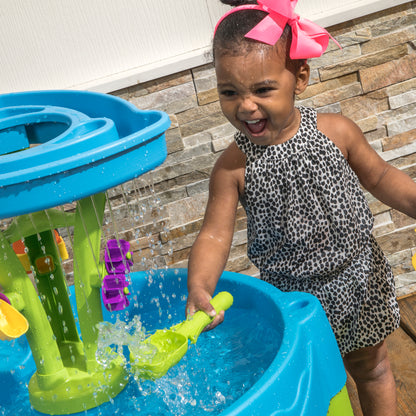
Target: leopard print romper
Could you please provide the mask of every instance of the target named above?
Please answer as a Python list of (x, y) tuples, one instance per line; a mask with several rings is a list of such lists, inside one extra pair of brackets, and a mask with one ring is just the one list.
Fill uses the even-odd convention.
[(246, 156), (245, 182), (244, 195), (241, 200), (246, 211), (248, 223), (248, 256), (260, 270), (261, 278), (283, 291), (298, 291), (311, 293), (319, 299), (325, 310), (336, 337), (342, 355), (354, 350), (379, 343), (399, 326), (399, 310), (395, 295), (394, 281), (391, 269), (372, 234), (373, 218), (357, 178), (339, 148), (317, 129), (317, 115), (315, 110), (300, 106), (301, 122), (297, 134), (288, 141), (278, 145), (261, 146), (251, 143), (246, 136), (239, 132), (235, 136), (236, 143)]

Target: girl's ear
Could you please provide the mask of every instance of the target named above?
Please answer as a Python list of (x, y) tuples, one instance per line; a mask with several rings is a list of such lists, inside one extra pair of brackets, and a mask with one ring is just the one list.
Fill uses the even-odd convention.
[(295, 95), (300, 95), (306, 88), (308, 86), (310, 74), (310, 68), (306, 60), (300, 65), (300, 66), (297, 71), (296, 76), (296, 80)]

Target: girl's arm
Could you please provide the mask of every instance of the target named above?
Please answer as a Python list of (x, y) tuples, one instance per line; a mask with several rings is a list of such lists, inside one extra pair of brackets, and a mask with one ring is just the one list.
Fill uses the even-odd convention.
[[(211, 175), (208, 201), (202, 227), (199, 234), (192, 247), (188, 267), (188, 289), (187, 314), (191, 315), (199, 309), (203, 310), (215, 317), (215, 312), (209, 302), (215, 289), (218, 280), (224, 269), (229, 253), (233, 236), (236, 210), (244, 176), (245, 158), (234, 142), (221, 156), (215, 165)], [(223, 320), (223, 312), (210, 325), (211, 329)]]
[(380, 156), (370, 145), (357, 125), (349, 119), (339, 115), (330, 114), (320, 115), (318, 123), (318, 128), (325, 134), (333, 140), (336, 145), (340, 148), (350, 165), (357, 175), (362, 185), (378, 199), (389, 206), (402, 212), (416, 219), (416, 183), (405, 173), (384, 161)]

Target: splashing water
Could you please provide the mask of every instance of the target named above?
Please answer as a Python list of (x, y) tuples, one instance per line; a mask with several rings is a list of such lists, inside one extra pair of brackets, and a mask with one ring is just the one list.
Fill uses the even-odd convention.
[(148, 349), (141, 343), (145, 338), (146, 334), (139, 317), (134, 315), (130, 322), (121, 321), (117, 316), (116, 323), (102, 322), (97, 325), (98, 333), (98, 338), (96, 356), (97, 362), (105, 367), (109, 367), (114, 359), (118, 356), (123, 357), (125, 362), (127, 361), (124, 357), (124, 346), (134, 346), (138, 353), (142, 351), (143, 355), (149, 353)]

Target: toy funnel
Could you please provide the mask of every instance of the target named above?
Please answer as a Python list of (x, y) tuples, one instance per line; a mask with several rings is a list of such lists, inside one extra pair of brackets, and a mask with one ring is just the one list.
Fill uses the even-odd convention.
[[(0, 302), (0, 337), (7, 340), (25, 332), (36, 364), (36, 371), (29, 382), (29, 396), (32, 405), (37, 411), (50, 414), (66, 414), (84, 411), (110, 400), (122, 390), (128, 381), (127, 371), (121, 359), (116, 359), (105, 368), (96, 361), (97, 335), (96, 325), (103, 320), (101, 291), (105, 270), (103, 255), (102, 229), (108, 208), (108, 189), (132, 180), (162, 163), (167, 155), (164, 133), (170, 124), (168, 116), (160, 111), (141, 111), (126, 101), (110, 95), (80, 91), (42, 91), (0, 95), (0, 262), (0, 289), (12, 305)], [(78, 322), (76, 322), (69, 298), (65, 273), (70, 273), (74, 281)], [(57, 230), (61, 230), (70, 246), (68, 251)], [(123, 267), (123, 277), (128, 280), (129, 269)], [(72, 256), (64, 268), (63, 259)]]
[[(168, 370), (179, 362), (186, 353), (188, 348), (188, 339), (195, 344), (203, 329), (214, 319), (202, 311), (197, 311), (191, 318), (167, 330), (157, 330), (154, 334), (147, 338), (137, 350), (131, 350), (130, 357), (132, 368), (138, 378), (147, 379), (154, 379), (164, 376)], [(233, 298), (231, 294), (227, 292), (220, 292), (211, 301), (211, 303), (217, 313), (223, 310), (227, 310), (233, 304)]]

